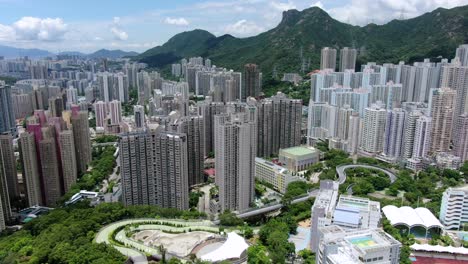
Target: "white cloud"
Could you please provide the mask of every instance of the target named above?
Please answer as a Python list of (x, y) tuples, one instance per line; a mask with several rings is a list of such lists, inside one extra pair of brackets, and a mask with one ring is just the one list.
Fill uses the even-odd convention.
[(318, 7), (322, 9), (324, 9), (324, 6), (322, 2), (320, 1), (318, 1), (316, 2), (310, 6), (313, 7)]
[(113, 19), (113, 23), (110, 29), (111, 32), (116, 40), (124, 41), (128, 39), (128, 34), (122, 28), (120, 22), (121, 21), (120, 17), (114, 17)]
[(14, 30), (12, 27), (0, 24), (0, 41), (9, 41), (14, 40), (15, 34)]
[(264, 31), (264, 28), (260, 26), (253, 22), (242, 19), (233, 24), (227, 25), (224, 30), (227, 33), (234, 35), (243, 37), (246, 36), (251, 36), (259, 33)]
[(439, 7), (450, 8), (468, 4), (468, 0), (352, 0), (348, 3), (336, 8), (332, 8), (328, 10), (331, 16), (341, 21), (359, 25), (364, 25), (372, 22), (378, 24), (382, 24), (394, 19), (402, 17), (407, 18), (411, 18), (433, 10)]
[(185, 26), (189, 25), (189, 23), (186, 19), (182, 17), (178, 18), (176, 18), (167, 17), (164, 21), (165, 24), (181, 26)]
[(114, 26), (115, 27), (111, 27), (111, 31), (114, 36), (115, 39), (118, 40), (124, 41), (128, 39), (128, 34), (124, 31), (120, 29), (119, 28)]
[(61, 40), (68, 31), (68, 27), (61, 18), (48, 18), (26, 17), (22, 17), (21, 19), (15, 22), (11, 25), (4, 25), (0, 24), (0, 40), (5, 41), (41, 41), (52, 42)]
[(286, 2), (280, 2), (272, 1), (271, 3), (270, 1), (270, 6), (277, 10), (278, 11), (286, 11), (291, 9), (295, 9), (297, 8), (295, 4), (294, 3), (290, 1)]

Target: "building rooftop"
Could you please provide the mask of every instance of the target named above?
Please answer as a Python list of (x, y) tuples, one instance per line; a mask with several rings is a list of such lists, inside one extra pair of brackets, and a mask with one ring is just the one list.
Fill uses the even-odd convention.
[(318, 150), (312, 147), (298, 146), (297, 147), (293, 147), (284, 149), (281, 149), (282, 152), (292, 155), (296, 156), (300, 156), (314, 154), (318, 152)]

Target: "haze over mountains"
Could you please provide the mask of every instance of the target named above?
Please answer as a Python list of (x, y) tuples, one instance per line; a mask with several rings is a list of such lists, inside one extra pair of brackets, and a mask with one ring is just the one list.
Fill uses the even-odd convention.
[(359, 48), (358, 64), (369, 61), (396, 63), (401, 60), (408, 62), (419, 61), (425, 58), (435, 58), (439, 57), (452, 58), (455, 48), (460, 44), (468, 42), (468, 5), (451, 9), (440, 8), (415, 18), (404, 20), (395, 20), (383, 25), (370, 24), (363, 27), (351, 25), (337, 21), (320, 8), (316, 7), (309, 8), (302, 11), (292, 10), (283, 12), (282, 20), (277, 27), (253, 37), (243, 38), (237, 38), (230, 35), (224, 35), (217, 37), (209, 32), (199, 29), (178, 34), (168, 40), (165, 44), (150, 49), (136, 57), (139, 61), (144, 62), (155, 68), (161, 68), (184, 57), (199, 56), (210, 58), (217, 65), (240, 70), (243, 64), (251, 62), (259, 64), (263, 72), (269, 73), (275, 67), (282, 72), (299, 72), (301, 63), (301, 52), (305, 61), (311, 60), (309, 69), (315, 69), (319, 66), (321, 48), (326, 46), (340, 48), (345, 46)]
[(73, 51), (69, 51), (61, 52), (57, 54), (52, 53), (48, 51), (39, 49), (29, 49), (17, 48), (8, 46), (0, 45), (0, 56), (10, 59), (11, 58), (15, 58), (27, 56), (31, 58), (41, 58), (53, 56), (58, 55), (70, 55), (86, 57), (91, 58), (108, 58), (115, 59), (125, 57), (129, 57), (138, 55), (137, 52), (130, 51), (130, 52), (119, 50), (113, 50), (101, 49), (93, 53), (87, 54), (81, 52)]

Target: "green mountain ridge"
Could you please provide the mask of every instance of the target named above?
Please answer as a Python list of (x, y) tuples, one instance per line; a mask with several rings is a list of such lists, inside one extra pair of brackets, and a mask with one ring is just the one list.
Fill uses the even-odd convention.
[(358, 64), (373, 61), (378, 63), (391, 62), (396, 63), (401, 60), (408, 62), (420, 61), (424, 58), (452, 58), (457, 46), (464, 43), (468, 43), (468, 6), (463, 6), (450, 9), (439, 8), (433, 11), (411, 19), (403, 20), (393, 20), (383, 25), (369, 24), (363, 27), (351, 25), (337, 21), (320, 8), (316, 7), (309, 8), (302, 11), (290, 10), (283, 12), (283, 18), (277, 27), (253, 37), (243, 38), (238, 38), (228, 35), (217, 37), (207, 31), (199, 29), (180, 33), (176, 35), (163, 45), (150, 49), (134, 58), (155, 68), (162, 68), (185, 57), (200, 56), (210, 58), (214, 64), (233, 69), (240, 70), (245, 63), (258, 63), (264, 73), (269, 74), (275, 66), (278, 72), (299, 72), (301, 63), (300, 50), (302, 49), (304, 58), (310, 59), (311, 63), (310, 71), (318, 68), (320, 63), (320, 50), (324, 47), (333, 47), (338, 49), (346, 46), (359, 49)]

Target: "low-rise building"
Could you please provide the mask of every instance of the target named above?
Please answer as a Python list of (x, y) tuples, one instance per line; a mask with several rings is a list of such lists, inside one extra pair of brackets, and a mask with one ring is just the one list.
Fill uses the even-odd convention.
[(356, 197), (347, 195), (341, 195), (334, 211), (333, 218), (333, 224), (351, 228), (361, 228), (359, 229), (377, 228), (380, 222), (381, 217), (380, 206), (380, 202), (372, 201), (367, 198)]
[(380, 229), (347, 230), (335, 225), (322, 227), (319, 230), (319, 248), (316, 255), (316, 264), (332, 264), (355, 263), (391, 264), (399, 263), (401, 243)]
[(437, 168), (448, 169), (457, 170), (460, 166), (462, 162), (460, 157), (453, 155), (449, 153), (442, 152), (437, 154), (435, 158)]
[(256, 179), (267, 183), (272, 185), (276, 190), (282, 193), (285, 193), (287, 188), (288, 184), (294, 181), (304, 181), (302, 177), (292, 175), (292, 173), (285, 168), (269, 161), (261, 158), (255, 157), (255, 177)]
[(468, 223), (468, 186), (463, 188), (449, 188), (443, 193), (440, 211), (439, 219), (446, 229), (458, 229), (462, 228), (464, 224)]
[(279, 162), (290, 171), (297, 172), (305, 170), (310, 166), (320, 161), (320, 151), (312, 147), (306, 146), (299, 146), (295, 147), (281, 149), (279, 151)]

